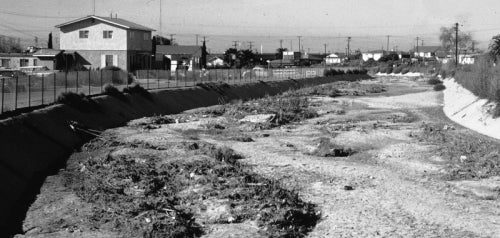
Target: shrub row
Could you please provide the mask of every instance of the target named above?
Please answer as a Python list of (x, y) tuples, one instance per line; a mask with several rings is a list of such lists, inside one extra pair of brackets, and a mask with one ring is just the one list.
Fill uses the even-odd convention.
[(356, 69), (352, 70), (350, 69), (345, 71), (340, 69), (339, 70), (333, 69), (331, 69), (325, 70), (324, 76), (329, 77), (337, 75), (343, 75), (347, 74), (348, 75), (352, 75), (367, 74), (368, 72), (369, 71), (363, 68), (364, 69)]

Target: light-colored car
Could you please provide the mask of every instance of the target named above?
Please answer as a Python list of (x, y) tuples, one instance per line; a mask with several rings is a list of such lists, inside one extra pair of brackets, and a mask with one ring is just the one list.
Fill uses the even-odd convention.
[(55, 72), (50, 70), (48, 67), (44, 66), (27, 66), (23, 67), (19, 67), (19, 70), (24, 73), (28, 75), (33, 75), (41, 77), (42, 76), (46, 76), (54, 74)]

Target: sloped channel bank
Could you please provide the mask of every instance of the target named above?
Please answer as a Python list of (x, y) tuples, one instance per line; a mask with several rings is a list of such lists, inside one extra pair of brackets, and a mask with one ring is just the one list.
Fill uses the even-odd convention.
[(134, 94), (125, 94), (124, 98), (119, 99), (111, 96), (103, 96), (93, 97), (90, 101), (91, 106), (77, 109), (67, 105), (56, 105), (0, 121), (0, 233), (11, 233), (21, 230), (21, 222), (29, 206), (35, 197), (46, 176), (57, 172), (64, 164), (69, 154), (91, 138), (86, 134), (76, 132), (71, 129), (69, 122), (74, 121), (95, 130), (102, 130), (123, 125), (128, 121), (147, 116), (176, 113), (193, 108), (208, 106), (239, 99), (243, 100), (278, 94), (291, 89), (313, 86), (336, 81), (371, 78), (367, 75), (341, 75), (335, 77), (279, 81), (281, 82), (262, 82), (235, 86), (211, 84), (200, 87), (185, 89), (152, 91), (149, 95)]

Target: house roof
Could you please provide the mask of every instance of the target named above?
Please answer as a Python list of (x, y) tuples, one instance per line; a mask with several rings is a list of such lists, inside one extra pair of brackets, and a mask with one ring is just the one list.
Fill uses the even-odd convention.
[(221, 57), (217, 56), (213, 56), (209, 58), (208, 59), (207, 61), (209, 62), (214, 61), (220, 59), (218, 60), (223, 60)]
[(29, 53), (0, 53), (0, 57), (33, 57), (33, 54)]
[(363, 52), (363, 54), (369, 53), (370, 54), (378, 53), (382, 53), (382, 54), (386, 51), (382, 50), (373, 50), (371, 51)]
[(61, 53), (63, 51), (59, 50), (45, 48), (41, 48), (43, 49), (40, 49), (34, 53), (33, 54), (34, 56), (41, 57), (54, 57)]
[(348, 56), (344, 53), (332, 53), (328, 55), (327, 54), (326, 58), (345, 58)]
[[(419, 46), (418, 48), (418, 52), (435, 52), (439, 50), (441, 50), (441, 46)], [(416, 48), (415, 46), (414, 51), (417, 52), (417, 47)]]
[(189, 46), (169, 45), (160, 45), (156, 46), (156, 53), (158, 53), (166, 55), (186, 55), (201, 56), (201, 46)]
[(136, 23), (130, 22), (130, 21), (118, 18), (103, 17), (92, 15), (91, 15), (71, 21), (57, 25), (54, 27), (59, 28), (69, 25), (89, 19), (96, 19), (112, 25), (128, 29), (147, 31), (155, 31), (154, 29), (140, 25)]

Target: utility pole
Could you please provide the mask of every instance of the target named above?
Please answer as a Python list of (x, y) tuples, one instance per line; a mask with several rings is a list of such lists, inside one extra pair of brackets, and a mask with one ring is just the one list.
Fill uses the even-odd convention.
[(279, 50), (281, 55), (280, 56), (280, 67), (284, 66), (283, 65), (283, 53), (282, 48), (283, 50), (282, 45), (283, 41), (284, 40), (280, 39), (280, 48)]
[(254, 41), (248, 41), (250, 52), (252, 50), (253, 42)]
[(95, 15), (95, 0), (93, 0), (93, 15)]
[(170, 34), (170, 44), (173, 45), (174, 38), (172, 37), (176, 34)]
[(390, 42), (389, 38), (390, 40), (390, 35), (387, 35), (387, 48), (386, 48), (388, 52), (389, 50), (389, 40)]
[(347, 38), (347, 55), (349, 59), (350, 57), (350, 42), (352, 38), (350, 36), (348, 37)]
[(455, 56), (455, 60), (456, 58), (455, 65), (457, 68), (458, 64), (458, 35), (459, 27), (459, 23), (455, 23), (455, 31), (456, 29), (455, 36), (455, 51), (456, 49)]
[(326, 58), (327, 52), (327, 44), (326, 43), (322, 45), (324, 45), (324, 52)]
[(237, 49), (237, 44), (238, 46), (239, 41), (232, 41), (235, 49)]
[(301, 37), (303, 36), (298, 36), (299, 43), (298, 41), (299, 48), (299, 51), (301, 51)]
[(160, 0), (160, 15), (159, 19), (160, 23), (159, 21), (160, 25), (160, 27), (159, 31), (161, 37), (162, 33), (162, 0)]
[(418, 37), (416, 37), (416, 48), (417, 58), (419, 55), (419, 42), (420, 38)]

